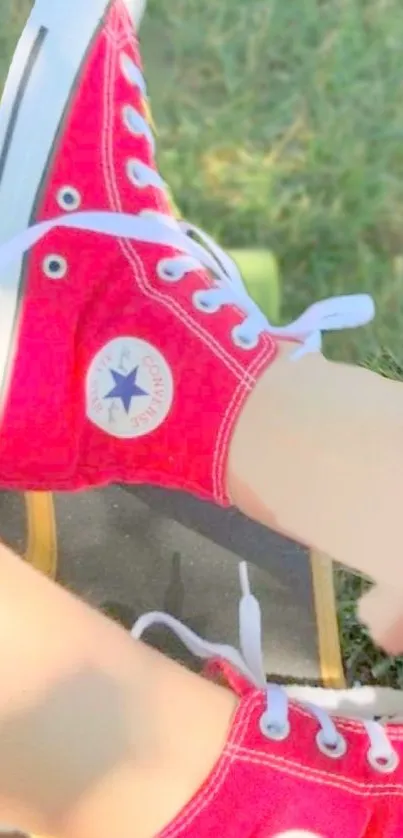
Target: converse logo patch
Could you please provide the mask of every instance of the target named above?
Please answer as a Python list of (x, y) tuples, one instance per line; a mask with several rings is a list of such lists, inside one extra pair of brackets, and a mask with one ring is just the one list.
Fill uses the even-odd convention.
[(94, 358), (89, 368), (86, 383), (86, 394), (87, 416), (96, 426), (111, 436), (122, 439), (132, 439), (144, 436), (157, 429), (165, 420), (170, 410), (173, 399), (173, 380), (171, 371), (167, 363), (159, 351), (149, 343), (133, 337), (120, 337), (105, 345)]

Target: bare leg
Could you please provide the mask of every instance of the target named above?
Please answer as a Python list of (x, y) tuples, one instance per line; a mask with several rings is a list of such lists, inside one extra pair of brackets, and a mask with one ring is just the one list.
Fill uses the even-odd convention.
[[(183, 489), (220, 504), (234, 503), (254, 517), (330, 554), (334, 558), (371, 575), (384, 589), (394, 586), (403, 591), (399, 570), (403, 388), (360, 369), (328, 363), (317, 353), (291, 362), (285, 336), (311, 341), (328, 322), (335, 324), (334, 311), (319, 306), (320, 317), (307, 313), (280, 336), (254, 307), (231, 260), (212, 242), (204, 249), (170, 217), (171, 203), (156, 165), (144, 94), (145, 88), (133, 26), (137, 24), (144, 3), (101, 0), (37, 0), (13, 60), (0, 111), (0, 141), (5, 169), (0, 182), (0, 283), (7, 305), (0, 310), (0, 486), (17, 489), (68, 490), (112, 482), (153, 483), (168, 489)], [(383, 638), (383, 594), (377, 602), (377, 638)], [(26, 157), (26, 137), (30, 135), (32, 155)], [(78, 212), (96, 206), (103, 214)], [(45, 106), (46, 120), (33, 119)], [(371, 313), (368, 309), (357, 321), (366, 323)], [(88, 120), (88, 112), (99, 115), (99, 120)]]
[[(381, 732), (378, 726), (339, 725), (341, 718), (331, 721), (325, 710), (331, 707), (354, 717), (400, 713), (401, 698), (390, 691), (378, 699), (356, 689), (341, 696), (318, 693), (323, 710), (316, 711), (311, 703), (302, 713), (280, 689), (266, 684), (259, 666), (259, 632), (255, 607), (241, 608), (240, 636), (249, 639), (236, 664), (246, 675), (242, 679), (232, 665), (235, 651), (223, 646), (218, 650), (192, 635), (200, 654), (220, 651), (222, 660), (215, 670), (232, 685), (233, 692), (196, 676), (132, 639), (128, 634), (0, 548), (0, 643), (1, 651), (0, 732), (0, 821), (61, 838), (153, 838), (157, 835), (208, 838), (218, 833), (240, 838), (258, 835), (292, 835), (303, 819), (303, 835), (328, 834), (330, 814), (334, 834), (341, 834), (351, 809), (351, 835), (364, 835), (369, 813), (379, 808), (386, 834), (387, 819), (398, 825), (400, 802), (385, 808), (379, 794), (403, 787), (402, 725), (397, 724)], [(318, 727), (337, 745), (346, 744), (337, 760), (316, 746)], [(350, 782), (341, 785), (340, 778), (354, 781), (364, 792), (351, 802)], [(296, 696), (311, 701), (316, 698), (299, 687)], [(184, 627), (176, 626), (176, 632), (191, 644)], [(281, 740), (272, 730), (290, 730)], [(157, 618), (174, 626), (167, 616), (161, 615)]]
[[(396, 639), (390, 631), (399, 611), (403, 615), (403, 573), (401, 559), (402, 531), (401, 527), (403, 456), (403, 386), (361, 368), (329, 362), (320, 354), (307, 356), (294, 363), (284, 354), (265, 374), (255, 389), (244, 410), (232, 443), (229, 480), (229, 490), (235, 504), (248, 514), (267, 524), (327, 553), (331, 557), (371, 577), (384, 589), (379, 598), (373, 595), (363, 614), (375, 631), (376, 638), (396, 652)], [(390, 612), (391, 598), (386, 593), (394, 589), (392, 616)], [(403, 633), (397, 643), (403, 649)]]
[(117, 626), (35, 572), (4, 548), (0, 548), (0, 645), (1, 650), (0, 732), (0, 820), (28, 830), (72, 838), (110, 838), (111, 834), (127, 838), (150, 838), (172, 819), (203, 782), (222, 749), (237, 699), (229, 692), (199, 678), (133, 640)]

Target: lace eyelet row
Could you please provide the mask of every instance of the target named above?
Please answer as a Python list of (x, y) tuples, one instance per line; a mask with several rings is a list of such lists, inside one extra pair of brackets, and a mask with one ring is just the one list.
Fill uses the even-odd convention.
[[(145, 177), (147, 167), (138, 160), (133, 158), (126, 161), (126, 174), (131, 184), (138, 189), (144, 189), (150, 186), (158, 187), (158, 178), (153, 179)], [(145, 133), (143, 118), (132, 105), (127, 104), (122, 107), (122, 120), (128, 131), (135, 136), (144, 136), (153, 144), (152, 131)], [(42, 268), (44, 275), (50, 280), (60, 280), (66, 277), (68, 270), (67, 260), (61, 254), (48, 254), (43, 261)], [(82, 203), (82, 195), (73, 185), (65, 185), (58, 190), (56, 198), (60, 209), (67, 213), (78, 211)], [(129, 84), (140, 89), (141, 94), (146, 98), (146, 91), (141, 72), (127, 54), (122, 52), (120, 62), (121, 72)], [(157, 274), (162, 281), (172, 283), (182, 280), (186, 272), (177, 265), (175, 259), (164, 259), (157, 264)], [(255, 349), (259, 341), (258, 337), (254, 339), (245, 333), (241, 325), (237, 325), (231, 332), (231, 339), (238, 348), (247, 351)], [(204, 291), (194, 293), (192, 301), (195, 308), (206, 315), (217, 313), (221, 306), (213, 302)]]
[[(339, 732), (335, 741), (327, 742), (322, 729), (316, 734), (316, 744), (320, 752), (325, 756), (330, 759), (336, 760), (341, 759), (346, 755), (348, 748), (346, 739)], [(376, 771), (383, 774), (391, 774), (395, 772), (399, 765), (399, 756), (395, 750), (391, 747), (390, 754), (386, 757), (379, 757), (371, 747), (367, 752), (367, 759), (370, 766)], [(263, 713), (260, 720), (260, 728), (261, 732), (265, 738), (275, 742), (282, 742), (289, 738), (291, 731), (291, 727), (288, 720), (282, 725), (274, 725), (268, 721), (266, 713)]]
[[(213, 303), (210, 299), (206, 297), (205, 292), (200, 291), (193, 294), (193, 304), (198, 310), (206, 314), (215, 314), (220, 310), (220, 306)], [(258, 338), (253, 340), (242, 331), (242, 326), (237, 326), (232, 331), (232, 338), (234, 343), (239, 347), (245, 350), (250, 350), (255, 349), (258, 344)]]
[[(66, 259), (60, 254), (49, 254), (43, 259), (42, 268), (44, 274), (48, 279), (55, 280), (63, 279), (68, 274), (68, 264)], [(82, 198), (80, 192), (74, 187), (69, 185), (65, 185), (58, 190), (56, 198), (59, 208), (67, 213), (76, 211), (81, 207)]]
[[(57, 204), (62, 211), (67, 213), (79, 211), (82, 203), (82, 196), (78, 189), (70, 184), (66, 184), (59, 189), (56, 196)], [(45, 276), (52, 280), (60, 280), (66, 277), (68, 270), (67, 260), (61, 254), (47, 254), (42, 263), (42, 269)], [(126, 54), (122, 53), (120, 64), (122, 73), (129, 83), (139, 88), (143, 96), (146, 96), (145, 86), (140, 72), (134, 63)], [(145, 180), (138, 160), (128, 160), (126, 170), (127, 174), (132, 184), (139, 188), (144, 188), (149, 185)], [(130, 104), (123, 108), (122, 117), (128, 129), (137, 136), (142, 133), (140, 129), (140, 116)]]
[[(184, 277), (184, 272), (175, 265), (175, 260), (165, 259), (159, 262), (157, 266), (157, 273), (160, 279), (165, 282), (174, 283), (181, 281)], [(238, 326), (232, 330), (232, 340), (238, 347), (244, 350), (255, 349), (258, 343), (258, 339), (252, 340), (242, 331), (242, 327)], [(130, 106), (125, 106), (123, 110), (123, 118), (127, 128), (135, 135), (141, 134), (138, 112)], [(206, 314), (213, 314), (219, 311), (220, 306), (216, 305), (207, 300), (202, 291), (193, 294), (193, 305), (200, 311)], [(131, 182), (138, 188), (143, 188), (149, 185), (141, 176), (141, 170), (136, 160), (132, 160), (127, 163), (126, 171)], [(129, 58), (123, 54), (121, 61), (121, 69), (129, 83), (138, 84), (137, 70)]]
[[(184, 277), (185, 273), (181, 268), (177, 267), (174, 259), (164, 259), (159, 262), (157, 266), (157, 275), (165, 282), (173, 283), (180, 282)], [(206, 295), (205, 291), (201, 290), (194, 293), (192, 298), (192, 302), (195, 308), (204, 314), (208, 315), (217, 313), (221, 307), (219, 304), (214, 304)], [(241, 325), (233, 328), (231, 334), (232, 341), (237, 347), (246, 351), (255, 349), (259, 342), (259, 338), (252, 339), (244, 333)]]

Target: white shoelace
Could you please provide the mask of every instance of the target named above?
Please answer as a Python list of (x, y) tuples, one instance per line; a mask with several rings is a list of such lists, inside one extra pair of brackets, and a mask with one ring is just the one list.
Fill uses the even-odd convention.
[[(217, 658), (227, 661), (256, 687), (265, 693), (265, 709), (260, 722), (261, 732), (266, 738), (277, 741), (282, 741), (292, 734), (289, 718), (290, 700), (285, 689), (278, 685), (267, 683), (265, 673), (262, 649), (261, 611), (258, 601), (251, 593), (246, 562), (239, 565), (242, 595), (239, 612), (239, 629), (240, 651), (228, 645), (213, 643), (203, 639), (175, 618), (162, 612), (153, 612), (140, 617), (132, 631), (132, 636), (139, 640), (147, 630), (154, 625), (161, 625), (173, 631), (192, 654), (203, 660)], [(388, 737), (385, 729), (380, 723), (373, 721), (361, 721), (369, 737), (368, 761), (373, 768), (382, 773), (389, 774), (395, 771), (399, 763), (399, 758)], [(345, 739), (336, 726), (335, 722), (326, 710), (312, 703), (297, 702), (314, 716), (319, 724), (319, 729), (316, 739), (318, 748), (329, 758), (338, 759), (345, 755), (348, 746)]]
[[(273, 326), (249, 295), (236, 264), (208, 235), (188, 224), (178, 222), (173, 218), (152, 210), (146, 210), (137, 215), (112, 212), (80, 212), (81, 196), (75, 185), (66, 187), (58, 197), (59, 205), (65, 214), (52, 220), (40, 223), (22, 232), (11, 240), (0, 245), (0, 273), (12, 261), (20, 260), (32, 247), (56, 228), (82, 230), (140, 243), (169, 246), (183, 255), (161, 260), (156, 264), (156, 273), (161, 281), (174, 283), (183, 279), (187, 273), (203, 269), (210, 271), (216, 280), (210, 289), (202, 289), (193, 295), (193, 305), (206, 314), (213, 314), (226, 305), (235, 306), (245, 314), (245, 321), (231, 332), (234, 343), (246, 350), (255, 348), (262, 334), (268, 333), (274, 336), (299, 340), (300, 344), (292, 356), (296, 359), (307, 353), (321, 350), (322, 332), (356, 327), (367, 324), (373, 319), (375, 311), (372, 298), (364, 294), (334, 297), (314, 304), (299, 318), (287, 326)], [(127, 178), (137, 190), (148, 188), (165, 191), (166, 184), (155, 168), (136, 158), (129, 158), (126, 165)], [(141, 137), (154, 156), (154, 138), (148, 122), (138, 110), (129, 103), (122, 108), (122, 119), (127, 131), (137, 138)], [(120, 71), (130, 86), (140, 91), (143, 100), (147, 103), (147, 90), (143, 75), (129, 55), (122, 51), (120, 58)], [(46, 276), (54, 280), (63, 280), (69, 268), (65, 257), (52, 254), (45, 259), (43, 269)]]
[[(138, 215), (109, 212), (74, 212), (34, 225), (0, 246), (0, 273), (12, 261), (19, 260), (36, 244), (56, 228), (80, 230), (132, 241), (172, 247), (184, 255), (162, 260), (157, 265), (157, 273), (161, 280), (172, 283), (182, 280), (187, 273), (202, 269), (210, 271), (215, 277), (214, 285), (209, 289), (202, 289), (193, 296), (194, 306), (207, 314), (213, 314), (225, 305), (237, 306), (245, 315), (244, 323), (233, 331), (233, 341), (246, 350), (255, 347), (261, 335), (265, 333), (284, 338), (293, 338), (302, 342), (293, 355), (295, 359), (306, 353), (321, 350), (321, 332), (356, 327), (370, 322), (374, 315), (374, 304), (372, 298), (366, 294), (335, 297), (315, 303), (299, 318), (287, 326), (277, 327), (271, 323), (248, 294), (240, 273), (232, 259), (209, 237), (194, 227), (176, 222), (173, 218), (151, 211), (146, 211)], [(196, 235), (201, 242), (195, 240)]]
[[(65, 215), (35, 225), (0, 245), (0, 272), (12, 262), (21, 260), (27, 252), (56, 228), (80, 230), (137, 242), (171, 247), (183, 255), (159, 261), (156, 266), (157, 276), (163, 281), (174, 283), (183, 279), (187, 273), (202, 269), (210, 271), (215, 279), (213, 287), (196, 292), (193, 298), (194, 306), (206, 314), (213, 314), (226, 305), (237, 306), (245, 315), (245, 321), (232, 333), (233, 341), (246, 350), (255, 347), (261, 335), (265, 333), (284, 338), (296, 339), (302, 343), (292, 356), (296, 359), (307, 353), (320, 351), (322, 343), (322, 332), (356, 327), (367, 324), (373, 319), (375, 311), (372, 297), (363, 294), (334, 297), (314, 304), (300, 317), (287, 326), (273, 326), (249, 295), (236, 264), (208, 235), (192, 226), (151, 210), (135, 215), (113, 212), (78, 212), (82, 196), (72, 185), (58, 201)], [(266, 683), (262, 655), (260, 606), (250, 592), (246, 564), (241, 566), (242, 597), (240, 607), (240, 652), (231, 647), (207, 642), (169, 615), (154, 613), (141, 618), (133, 630), (133, 637), (140, 637), (151, 624), (160, 623), (173, 630), (196, 656), (205, 659), (217, 656), (226, 659), (254, 684), (266, 692), (266, 709), (261, 721), (261, 732), (270, 739), (283, 740), (290, 734), (289, 713), (289, 697), (281, 687)], [(370, 741), (368, 760), (377, 770), (389, 773), (395, 770), (399, 760), (382, 726), (374, 722), (364, 722)], [(319, 722), (318, 747), (330, 757), (339, 758), (344, 754), (347, 746), (329, 714), (323, 709), (307, 703), (305, 705)], [(164, 191), (165, 183), (156, 170), (135, 157), (127, 161), (126, 172), (131, 184), (138, 189), (151, 188)], [(127, 130), (136, 136), (142, 136), (154, 152), (154, 139), (148, 123), (138, 111), (129, 104), (121, 111)], [(146, 87), (142, 73), (128, 55), (121, 53), (121, 70), (128, 82), (146, 97)], [(50, 278), (49, 262), (59, 259), (53, 255), (44, 260), (44, 273)], [(65, 279), (65, 269), (55, 272), (53, 279)]]

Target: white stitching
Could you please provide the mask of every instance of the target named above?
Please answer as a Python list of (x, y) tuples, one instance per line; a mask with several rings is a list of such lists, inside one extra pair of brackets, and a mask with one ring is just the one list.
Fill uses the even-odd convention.
[[(188, 805), (180, 816), (160, 834), (159, 838), (173, 838), (185, 830), (201, 813), (212, 801), (222, 787), (232, 767), (233, 757), (227, 746), (223, 752), (219, 762), (202, 791)], [(256, 703), (256, 697), (253, 693), (241, 706), (238, 712), (238, 717), (231, 732), (231, 743), (235, 745), (237, 739), (242, 741), (249, 726), (251, 713)]]
[(289, 759), (271, 754), (264, 754), (239, 746), (229, 747), (237, 761), (274, 769), (282, 773), (342, 790), (357, 796), (378, 798), (392, 794), (398, 797), (403, 796), (403, 784), (380, 782), (378, 784), (355, 780), (338, 775), (334, 777), (331, 773), (318, 769), (305, 767), (300, 764)]
[[(129, 242), (120, 240), (119, 244), (131, 267), (141, 271), (141, 276), (135, 271), (136, 278), (144, 295), (152, 299), (156, 299), (173, 313), (189, 330), (206, 344), (210, 349), (232, 372), (237, 378), (249, 376), (248, 372), (230, 355), (223, 348), (214, 338), (210, 332), (206, 331), (196, 322), (187, 313), (176, 301), (160, 292), (148, 281), (143, 262), (133, 247)], [(104, 175), (111, 205), (114, 210), (122, 211), (122, 205), (114, 171), (113, 150), (113, 99), (111, 103), (114, 88), (112, 74), (106, 81), (109, 108), (106, 104), (104, 112), (107, 134), (102, 134), (107, 145), (109, 138), (109, 154), (107, 154), (105, 145), (103, 149), (104, 155), (110, 157), (112, 151), (112, 158), (109, 162), (109, 171), (107, 177), (104, 169)], [(118, 61), (118, 55), (113, 51), (116, 58), (116, 64)]]
[[(252, 391), (253, 387), (247, 386), (247, 382), (241, 380), (225, 413), (222, 423), (218, 432), (214, 451), (213, 466), (213, 486), (214, 496), (217, 501), (222, 502), (227, 496), (225, 481), (227, 473), (226, 463), (224, 458), (228, 456), (231, 436), (240, 414), (242, 405)], [(251, 372), (255, 369), (254, 382), (256, 382), (256, 376), (265, 366), (269, 366), (275, 356), (277, 347), (274, 341), (263, 335), (262, 342), (262, 349), (259, 355), (255, 360)]]

